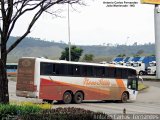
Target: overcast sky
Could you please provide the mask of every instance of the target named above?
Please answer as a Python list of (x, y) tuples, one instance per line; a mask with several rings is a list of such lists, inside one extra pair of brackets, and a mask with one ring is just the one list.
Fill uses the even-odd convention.
[[(135, 41), (139, 44), (150, 43), (148, 42), (154, 43), (154, 5), (140, 4), (140, 0), (95, 0), (87, 3), (87, 6), (73, 6), (78, 11), (71, 10), (70, 13), (71, 36), (71, 43), (78, 45), (100, 45), (109, 43), (114, 44), (128, 44), (126, 45), (133, 44)], [(31, 35), (30, 33), (29, 36), (43, 39), (48, 40), (53, 40), (57, 42), (61, 40), (68, 44), (67, 11), (67, 5), (59, 6), (65, 11), (61, 13), (59, 18), (56, 18), (50, 15), (43, 15), (37, 22), (32, 29)], [(32, 14), (25, 15), (17, 25), (16, 23), (16, 27), (11, 36), (18, 36), (22, 35), (26, 27), (28, 21), (31, 15)], [(134, 1), (139, 3), (135, 5), (135, 7), (105, 7), (109, 4), (103, 4), (104, 1), (128, 1), (132, 2)], [(119, 5), (121, 4), (116, 4)]]

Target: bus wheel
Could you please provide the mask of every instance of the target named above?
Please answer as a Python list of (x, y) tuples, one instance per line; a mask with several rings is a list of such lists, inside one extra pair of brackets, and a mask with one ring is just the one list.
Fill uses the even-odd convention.
[(82, 102), (83, 98), (84, 97), (82, 92), (77, 92), (74, 96), (74, 100), (73, 98), (74, 102), (74, 103), (79, 104)]
[(143, 71), (141, 71), (140, 70), (139, 75), (143, 75)]
[(63, 101), (66, 105), (67, 104), (71, 103), (72, 99), (72, 96), (70, 92), (65, 92), (63, 96)]
[(121, 97), (121, 101), (122, 103), (126, 103), (129, 97), (127, 93), (125, 92), (124, 91)]

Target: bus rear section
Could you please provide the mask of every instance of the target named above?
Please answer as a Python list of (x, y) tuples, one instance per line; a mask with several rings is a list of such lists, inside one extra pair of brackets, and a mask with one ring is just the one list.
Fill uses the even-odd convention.
[(16, 91), (16, 95), (21, 97), (25, 97), (34, 98), (38, 97), (37, 94), (37, 86), (35, 80), (34, 82), (35, 76), (35, 72), (36, 74), (35, 67), (35, 62), (36, 64), (35, 60), (37, 59), (33, 58), (21, 58), (18, 63), (18, 71), (17, 78)]

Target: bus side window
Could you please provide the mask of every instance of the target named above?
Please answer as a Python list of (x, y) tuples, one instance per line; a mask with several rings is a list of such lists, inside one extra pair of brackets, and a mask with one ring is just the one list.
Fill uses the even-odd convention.
[(94, 67), (94, 73), (95, 77), (104, 77), (105, 73), (105, 71), (104, 67)]
[(128, 72), (128, 76), (136, 76), (136, 70), (129, 69)]
[(66, 75), (67, 73), (66, 74), (66, 69), (67, 65), (63, 64), (58, 64), (57, 69), (56, 68), (57, 72), (56, 70), (57, 74), (62, 75)]
[(68, 66), (68, 68), (67, 71), (68, 69), (67, 75), (72, 76), (73, 74), (73, 65), (71, 64), (66, 65)]
[(121, 79), (122, 77), (122, 69), (120, 68), (116, 68), (116, 78), (117, 78)]
[(55, 64), (53, 64), (53, 69), (52, 67), (53, 71), (53, 75), (57, 75), (56, 74)]
[(60, 67), (59, 69), (59, 64), (56, 63), (55, 66), (55, 75), (59, 75)]
[(93, 67), (91, 66), (87, 66), (87, 77), (92, 77), (93, 75)]
[(80, 66), (78, 65), (73, 65), (73, 75), (76, 76), (80, 76)]
[(17, 69), (17, 65), (14, 65), (14, 69)]
[(53, 65), (53, 69), (56, 69), (52, 72), (56, 75), (66, 75), (67, 73), (66, 74), (67, 69), (66, 71), (67, 68), (65, 64), (62, 64), (56, 63), (54, 67)]
[(9, 69), (13, 69), (13, 66), (9, 65), (7, 65), (6, 68)]
[(109, 69), (108, 67), (109, 75), (108, 73), (109, 77), (110, 78), (115, 78), (115, 72), (116, 72), (115, 68), (111, 67)]
[(109, 77), (109, 70), (106, 66), (105, 69), (105, 77)]
[(122, 69), (122, 79), (127, 79), (128, 77), (128, 73), (127, 69)]
[(47, 63), (43, 62), (41, 63), (40, 64), (40, 74), (43, 75), (52, 75), (53, 73), (53, 64), (51, 63)]
[(87, 75), (87, 66), (86, 65), (82, 65), (81, 68), (81, 76), (82, 76), (86, 77)]

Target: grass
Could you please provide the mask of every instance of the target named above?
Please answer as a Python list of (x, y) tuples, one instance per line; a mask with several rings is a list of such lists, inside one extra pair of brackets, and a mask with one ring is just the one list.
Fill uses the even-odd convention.
[(52, 107), (52, 105), (47, 103), (42, 104), (38, 103), (28, 102), (19, 102), (13, 101), (9, 104), (13, 105), (26, 106), (31, 106), (38, 107), (42, 109), (51, 109)]
[(28, 115), (32, 113), (37, 113), (41, 111), (43, 109), (41, 108), (38, 106), (31, 105), (33, 106), (29, 105), (23, 105), (9, 104), (0, 104), (0, 119), (6, 118), (9, 114), (9, 116), (24, 115)]
[(138, 91), (141, 91), (149, 87), (149, 86), (146, 85), (142, 83), (138, 83)]
[(45, 110), (49, 110), (53, 107), (52, 106), (51, 104), (44, 103), (46, 104), (41, 104), (29, 102), (21, 102), (11, 101), (10, 104), (0, 104), (0, 119), (3, 119), (8, 117), (11, 116), (15, 117), (20, 116), (30, 116), (32, 114), (39, 114)]

